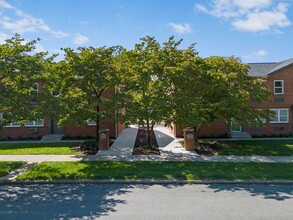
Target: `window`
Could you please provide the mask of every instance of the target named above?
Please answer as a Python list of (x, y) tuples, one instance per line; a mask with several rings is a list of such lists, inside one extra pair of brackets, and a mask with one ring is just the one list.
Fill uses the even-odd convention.
[(12, 123), (8, 123), (5, 127), (21, 127), (21, 124), (16, 122), (10, 122)]
[[(4, 126), (7, 127), (21, 127), (21, 124), (17, 122), (11, 122), (9, 123), (8, 123)], [(3, 113), (0, 113), (0, 121), (4, 120), (3, 119)]]
[(87, 125), (90, 126), (96, 126), (96, 122), (94, 121), (87, 121)]
[(36, 102), (37, 101), (38, 87), (38, 83), (34, 83), (32, 86), (32, 91), (31, 89), (30, 94), (32, 101), (32, 102)]
[[(266, 123), (266, 117), (261, 117), (263, 118), (258, 118), (260, 119), (256, 118), (255, 120), (258, 122), (260, 122), (264, 124)], [(260, 111), (263, 109), (256, 109)]]
[(40, 126), (44, 126), (44, 119), (40, 119), (40, 120), (31, 121), (27, 121), (25, 124), (26, 127), (33, 127)]
[(274, 94), (284, 94), (284, 81), (282, 80), (275, 80), (274, 83)]
[(38, 93), (38, 83), (35, 83), (32, 85), (32, 89), (31, 94), (34, 93)]
[(271, 123), (288, 123), (288, 117), (289, 119), (288, 115), (289, 113), (288, 109), (271, 109), (272, 112), (274, 112), (274, 116), (271, 117), (270, 122)]
[(266, 118), (260, 118), (258, 121), (263, 123), (264, 125), (266, 122)]

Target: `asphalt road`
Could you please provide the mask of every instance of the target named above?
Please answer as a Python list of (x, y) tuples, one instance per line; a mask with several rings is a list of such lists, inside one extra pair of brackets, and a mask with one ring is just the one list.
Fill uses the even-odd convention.
[(133, 219), (137, 220), (144, 219), (163, 219), (174, 220), (182, 219), (186, 220), (191, 219), (238, 219), (236, 220), (245, 219), (293, 219), (293, 185), (287, 185), (191, 185), (140, 185), (106, 184), (96, 185), (88, 184), (84, 185), (0, 185), (0, 219), (39, 219), (110, 219), (129, 220)]

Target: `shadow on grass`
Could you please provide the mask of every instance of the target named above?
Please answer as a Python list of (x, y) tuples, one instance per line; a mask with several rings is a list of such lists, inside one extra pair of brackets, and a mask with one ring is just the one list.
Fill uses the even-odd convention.
[(255, 155), (264, 156), (293, 156), (293, 140), (250, 140), (222, 142), (228, 144), (230, 147), (223, 149), (219, 151), (219, 155), (232, 155), (251, 156)]

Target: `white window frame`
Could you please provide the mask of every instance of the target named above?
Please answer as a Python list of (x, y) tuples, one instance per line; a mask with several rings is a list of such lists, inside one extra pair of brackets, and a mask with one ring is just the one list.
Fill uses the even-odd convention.
[[(280, 109), (270, 109), (271, 111), (275, 111), (277, 112), (276, 119), (277, 117), (277, 121), (272, 121), (272, 117), (270, 120), (270, 123), (289, 123), (289, 109), (287, 108), (282, 108)], [(287, 113), (287, 120), (285, 121), (281, 121), (281, 111), (284, 111), (284, 109)]]
[(95, 121), (89, 120), (88, 122), (87, 120), (87, 125), (90, 126), (96, 126), (97, 125)]
[[(264, 118), (260, 118), (260, 120), (258, 121), (261, 121), (264, 125), (267, 121), (266, 117), (265, 116)], [(256, 109), (260, 111), (261, 110), (263, 109)], [(257, 120), (257, 119), (256, 118), (256, 120)]]
[(6, 128), (16, 128), (21, 127), (21, 124), (20, 123), (10, 122), (12, 123), (8, 123), (5, 127)]
[(39, 84), (38, 83), (34, 83), (35, 86), (36, 84), (36, 89), (32, 90), (33, 91), (37, 92), (38, 94), (39, 90)]
[[(284, 94), (284, 80), (274, 80), (274, 94), (279, 95), (280, 94)], [(282, 86), (280, 87), (278, 87), (280, 86), (276, 87), (276, 82), (281, 82)], [(276, 92), (276, 89), (280, 89), (283, 91), (279, 92)]]
[[(10, 122), (12, 123), (8, 123), (8, 124), (4, 126), (5, 128), (16, 127), (21, 127), (21, 123)], [(4, 113), (2, 111), (0, 114), (0, 121), (4, 120), (3, 119), (3, 117)]]
[[(44, 119), (39, 119), (41, 120), (37, 120), (25, 122), (24, 126), (27, 127), (43, 127), (44, 125)], [(40, 125), (35, 123), (38, 121), (41, 121), (43, 123)], [(33, 124), (28, 124), (28, 123), (32, 123)]]

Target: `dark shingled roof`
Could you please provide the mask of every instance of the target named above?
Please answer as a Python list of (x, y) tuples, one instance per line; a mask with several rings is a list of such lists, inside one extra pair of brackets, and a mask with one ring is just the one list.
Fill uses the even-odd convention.
[(248, 63), (249, 67), (250, 67), (249, 71), (249, 75), (254, 76), (266, 76), (281, 69), (293, 64), (293, 58), (284, 61), (278, 62), (280, 63), (275, 62), (267, 63)]

